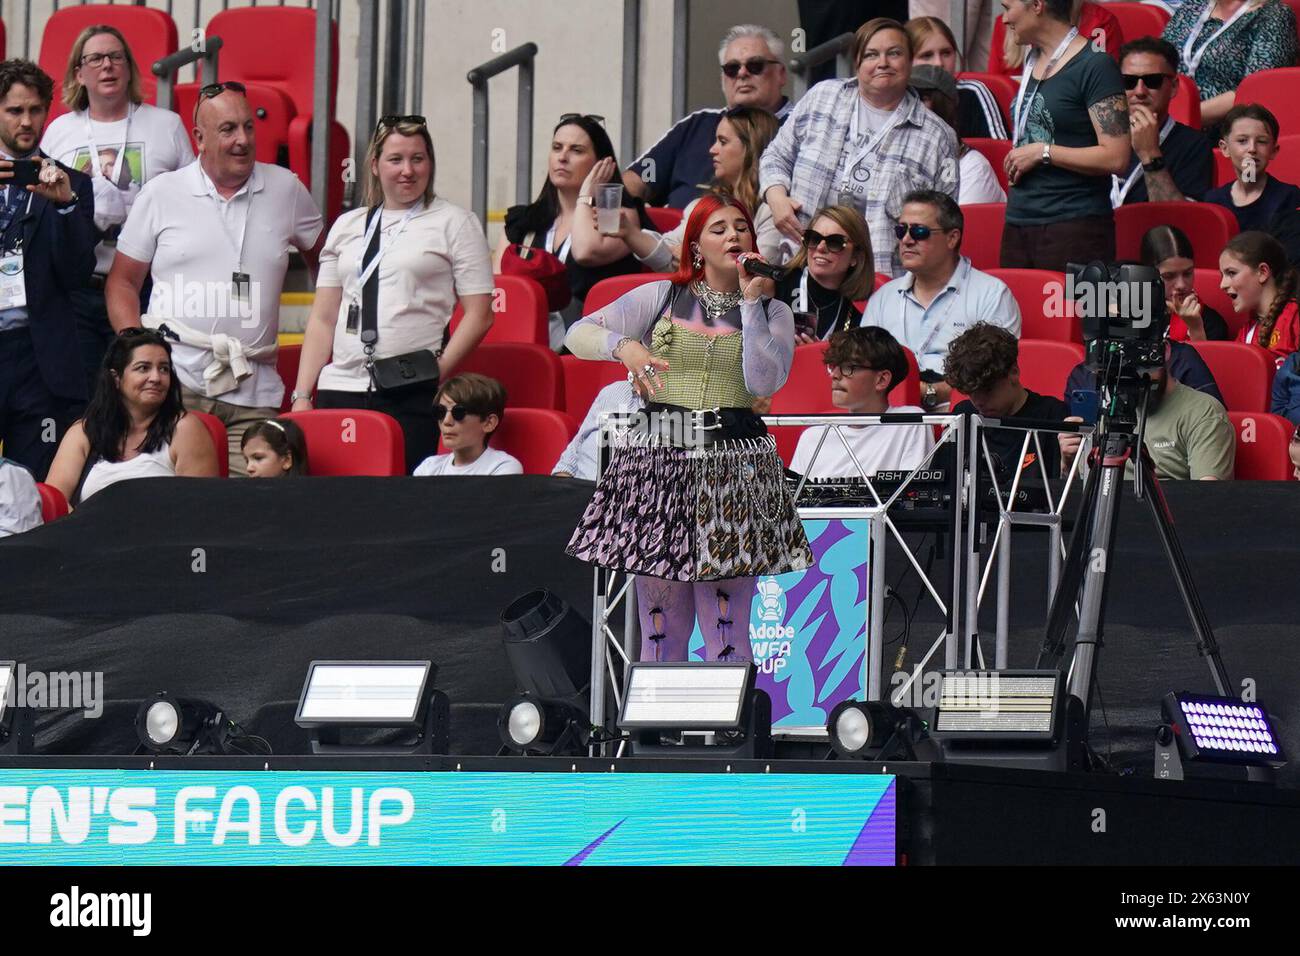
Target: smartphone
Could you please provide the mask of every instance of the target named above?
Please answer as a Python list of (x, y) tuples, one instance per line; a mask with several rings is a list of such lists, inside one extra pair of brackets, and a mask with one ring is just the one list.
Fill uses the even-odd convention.
[(1086, 424), (1097, 424), (1099, 412), (1099, 394), (1096, 390), (1088, 389), (1074, 389), (1069, 392), (1069, 407), (1071, 416), (1081, 417)]
[(39, 181), (39, 175), (42, 164), (40, 160), (25, 159), (11, 160), (13, 175), (11, 179), (0, 180), (0, 185), (10, 184), (24, 188), (30, 185), (37, 185)]
[(815, 313), (795, 311), (793, 313), (795, 324), (796, 335), (800, 334), (805, 335), (813, 339), (817, 339), (817, 317)]

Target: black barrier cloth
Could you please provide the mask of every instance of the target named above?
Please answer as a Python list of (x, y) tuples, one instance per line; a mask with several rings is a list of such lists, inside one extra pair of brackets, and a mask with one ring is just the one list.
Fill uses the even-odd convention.
[[(42, 716), (37, 746), (54, 753), (122, 753), (134, 746), (133, 718), (139, 699), (161, 690), (211, 699), (283, 753), (303, 753), (307, 740), (291, 720), (308, 662), (318, 658), (430, 658), (440, 665), (438, 684), (453, 700), (452, 747), (457, 754), (494, 752), (496, 708), (514, 689), (496, 620), (509, 601), (533, 587), (549, 587), (589, 618), (592, 572), (562, 552), (592, 489), (583, 482), (528, 476), (478, 479), (137, 480), (108, 488), (68, 519), (0, 543), (0, 658), (52, 671), (102, 671), (108, 706), (100, 720), (82, 720), (78, 711)], [(1163, 485), (1231, 678), (1253, 681), (1256, 697), (1272, 709), (1290, 754), (1300, 756), (1300, 497), (1294, 484), (1184, 482)], [(1108, 724), (1094, 705), (1093, 742), (1120, 766), (1150, 775), (1152, 735), (1163, 693), (1178, 689), (1213, 692), (1208, 669), (1200, 659), (1145, 505), (1126, 495), (1122, 512), (1098, 682)], [(1037, 653), (1046, 606), (1045, 535), (1031, 531), (1015, 535), (1010, 666), (1031, 666)], [(910, 669), (938, 633), (926, 598), (913, 628), (906, 665)], [(986, 654), (992, 662), (993, 582), (985, 602)], [(905, 565), (891, 552), (889, 579), (894, 584)], [(894, 612), (886, 628), (887, 639), (896, 636), (902, 616)], [(910, 575), (899, 591), (915, 596), (918, 584)], [(1281, 779), (1296, 786), (1300, 774), (1288, 768)], [(892, 667), (896, 642), (883, 655)]]

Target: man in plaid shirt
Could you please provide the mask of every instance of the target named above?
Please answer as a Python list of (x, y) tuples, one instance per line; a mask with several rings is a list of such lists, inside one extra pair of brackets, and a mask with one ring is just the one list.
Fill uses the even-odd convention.
[(760, 190), (771, 208), (777, 226), (789, 242), (782, 242), (788, 256), (797, 247), (804, 227), (818, 210), (830, 204), (848, 205), (862, 213), (870, 231), (877, 272), (896, 277), (903, 273), (893, 230), (900, 211), (902, 197), (913, 190), (936, 189), (957, 198), (959, 184), (958, 149), (953, 129), (924, 107), (918, 95), (908, 87), (913, 53), (907, 33), (899, 22), (879, 17), (860, 27), (855, 42), (856, 78), (821, 82), (804, 96), (760, 159)]

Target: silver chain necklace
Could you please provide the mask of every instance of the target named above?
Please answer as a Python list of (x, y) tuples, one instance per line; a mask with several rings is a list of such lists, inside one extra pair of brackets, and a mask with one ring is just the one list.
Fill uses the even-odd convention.
[(691, 287), (694, 294), (700, 303), (706, 315), (711, 322), (715, 322), (732, 310), (740, 303), (743, 293), (739, 290), (732, 292), (720, 292), (711, 288), (702, 280), (696, 280)]

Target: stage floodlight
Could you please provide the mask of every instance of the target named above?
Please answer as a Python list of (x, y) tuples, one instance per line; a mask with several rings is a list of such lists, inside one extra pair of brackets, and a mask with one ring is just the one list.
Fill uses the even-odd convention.
[(1166, 695), (1161, 705), (1166, 722), (1157, 730), (1155, 774), (1160, 779), (1181, 779), (1187, 775), (1262, 780), (1271, 779), (1271, 770), (1285, 765), (1286, 758), (1273, 721), (1262, 704), (1238, 699), (1177, 692)]
[(500, 616), (504, 646), (520, 691), (545, 700), (563, 700), (575, 705), (584, 705), (591, 672), (591, 625), (559, 597), (544, 588), (527, 592), (507, 606)]
[[(756, 670), (751, 662), (639, 662), (629, 665), (623, 702), (618, 721), (619, 730), (633, 734), (633, 755), (654, 749), (661, 755), (690, 756), (723, 756), (729, 752), (738, 756), (763, 756), (771, 746), (771, 705), (767, 694), (754, 686)], [(664, 734), (675, 735), (685, 733), (711, 734), (721, 741), (699, 747), (668, 745), (665, 751), (658, 751)]]
[[(433, 687), (437, 667), (428, 661), (312, 661), (303, 687), (295, 718), (297, 725), (311, 731), (313, 753), (391, 753), (414, 754), (446, 753), (449, 704), (447, 696)], [(415, 743), (374, 743), (345, 745), (340, 741), (343, 730), (384, 729), (414, 732)]]
[(498, 718), (498, 729), (505, 752), (553, 756), (563, 754), (577, 755), (583, 753), (590, 733), (585, 712), (562, 701), (540, 699), (526, 693), (513, 697), (504, 704)]
[(841, 702), (832, 709), (827, 721), (827, 735), (833, 751), (843, 759), (914, 759), (913, 744), (922, 731), (922, 723), (912, 711), (883, 702), (867, 702), (850, 699)]
[(176, 697), (164, 691), (143, 701), (137, 711), (136, 732), (142, 748), (153, 753), (186, 754), (223, 754), (231, 752), (244, 752), (244, 747), (231, 747), (231, 740), (242, 735), (219, 707), (207, 701)]
[(32, 715), (30, 709), (20, 704), (17, 691), (18, 669), (16, 662), (4, 661), (0, 663), (0, 754), (12, 755), (32, 753), (34, 738)]

